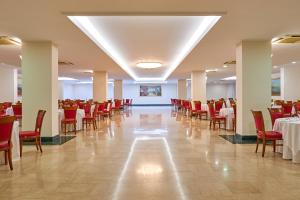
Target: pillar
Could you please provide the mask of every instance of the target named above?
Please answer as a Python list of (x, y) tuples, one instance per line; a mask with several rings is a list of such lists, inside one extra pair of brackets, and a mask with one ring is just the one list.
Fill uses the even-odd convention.
[(123, 84), (122, 80), (115, 80), (114, 83), (114, 99), (118, 99), (122, 100), (123, 98)]
[(0, 97), (0, 102), (16, 102), (18, 98), (17, 92), (18, 82), (18, 78), (17, 69), (11, 66), (7, 65), (3, 64), (5, 63), (0, 63), (0, 92), (1, 90)]
[(187, 81), (184, 79), (180, 79), (179, 81), (178, 79), (177, 88), (177, 98), (180, 99), (187, 99)]
[(101, 102), (106, 101), (108, 94), (108, 76), (107, 72), (103, 71), (94, 71), (93, 78), (93, 97), (94, 101), (96, 101)]
[(296, 64), (290, 64), (286, 65), (280, 69), (281, 87), (281, 98), (279, 99), (283, 99), (287, 101), (298, 101), (300, 98), (299, 88), (296, 86), (299, 86), (300, 84), (299, 73), (300, 75), (300, 64), (298, 63), (294, 63)]
[(243, 41), (237, 46), (236, 53), (236, 57), (237, 61), (236, 70), (237, 79), (236, 83), (237, 101), (237, 133), (241, 136), (256, 135), (254, 120), (250, 109), (263, 111), (263, 113), (267, 129), (271, 128), (269, 125), (269, 115), (267, 109), (271, 103), (271, 77), (272, 71), (271, 48), (271, 41)]
[(42, 137), (53, 137), (58, 135), (58, 52), (57, 47), (54, 46), (52, 42), (24, 42), (22, 46), (22, 64), (23, 92), (22, 104), (23, 106), (23, 113), (22, 130), (34, 130), (36, 116), (39, 109), (46, 110), (42, 131)]
[(204, 71), (193, 71), (191, 74), (191, 97), (193, 101), (195, 100), (199, 100), (204, 103), (206, 103), (206, 72)]

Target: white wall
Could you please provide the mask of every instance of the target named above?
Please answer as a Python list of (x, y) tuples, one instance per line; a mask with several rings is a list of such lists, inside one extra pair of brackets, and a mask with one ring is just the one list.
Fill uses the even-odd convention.
[(218, 84), (211, 83), (207, 84), (207, 88), (206, 90), (207, 95), (207, 99), (211, 99), (230, 98), (235, 98), (236, 92), (236, 88), (234, 83), (230, 84)]
[(17, 84), (18, 80), (17, 73), (17, 69), (5, 66), (2, 64), (0, 64), (0, 102), (15, 102), (18, 100), (17, 97)]
[(300, 65), (298, 64), (292, 64), (281, 68), (281, 97), (285, 100), (290, 100), (295, 101), (299, 99), (300, 99), (299, 84), (300, 86)]
[(123, 84), (123, 98), (133, 99), (133, 104), (170, 104), (170, 99), (173, 98), (177, 98), (177, 84), (163, 84), (161, 85), (162, 89), (162, 96), (160, 97), (141, 97), (140, 94), (140, 85), (138, 84)]

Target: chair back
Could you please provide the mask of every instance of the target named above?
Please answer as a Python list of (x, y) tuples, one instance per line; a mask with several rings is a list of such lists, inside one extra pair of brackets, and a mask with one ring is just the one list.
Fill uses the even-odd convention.
[(64, 110), (64, 115), (65, 119), (76, 119), (77, 110), (77, 106), (75, 107), (65, 107)]
[[(105, 108), (105, 104), (103, 103), (98, 103), (98, 111), (103, 111)], [(97, 104), (96, 103), (96, 105), (97, 105)]]
[(252, 113), (254, 118), (256, 129), (257, 133), (261, 132), (262, 133), (264, 134), (265, 130), (263, 115), (261, 111), (257, 111), (251, 110)]
[(115, 103), (115, 108), (118, 109), (121, 107), (121, 100), (116, 100)]
[(22, 104), (15, 104), (17, 105), (12, 105), (12, 110), (13, 108), (14, 115), (22, 115)]
[(223, 103), (225, 102), (221, 101), (216, 101), (215, 104), (215, 111), (219, 112), (223, 106)]
[(232, 106), (234, 113), (234, 117), (236, 120), (237, 116), (237, 113), (236, 104), (232, 104)]
[(294, 105), (295, 110), (296, 114), (300, 114), (300, 102), (296, 102)]
[(214, 105), (213, 103), (209, 103), (208, 105), (209, 111), (211, 117), (215, 117), (216, 115)]
[(40, 135), (42, 127), (43, 121), (46, 111), (44, 110), (39, 110), (37, 115), (35, 128), (35, 132), (36, 132)]
[(95, 118), (97, 115), (98, 110), (99, 112), (99, 104), (95, 104), (95, 107), (93, 111), (92, 116)]
[(272, 128), (274, 126), (275, 120), (279, 118), (283, 118), (284, 117), (283, 114), (279, 108), (268, 108), (268, 112), (269, 111), (272, 124)]
[(200, 111), (201, 109), (201, 101), (194, 101), (195, 109), (196, 111)]
[(84, 110), (85, 114), (86, 115), (90, 115), (91, 111), (91, 104), (87, 103), (85, 104), (84, 104), (82, 109)]
[(15, 120), (15, 117), (13, 116), (2, 116), (4, 117), (0, 117), (0, 143), (3, 143), (8, 142), (8, 144), (10, 144), (13, 127), (13, 124)]
[(291, 114), (293, 106), (291, 103), (283, 103), (282, 106), (282, 112), (285, 114)]

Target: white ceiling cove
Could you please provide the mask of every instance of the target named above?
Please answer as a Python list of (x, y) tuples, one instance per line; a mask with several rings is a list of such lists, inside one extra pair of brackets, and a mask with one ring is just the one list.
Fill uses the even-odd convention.
[[(215, 24), (220, 18), (220, 16), (69, 16), (69, 19), (89, 37), (93, 41), (125, 71), (136, 81), (165, 81), (206, 34)], [(141, 62), (158, 62), (162, 64), (162, 67), (154, 69), (143, 69), (136, 67), (136, 64)]]

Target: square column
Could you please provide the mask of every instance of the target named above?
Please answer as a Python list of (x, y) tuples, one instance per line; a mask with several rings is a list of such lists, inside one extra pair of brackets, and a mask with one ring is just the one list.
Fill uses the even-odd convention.
[(193, 71), (191, 74), (191, 97), (193, 101), (198, 100), (199, 100), (203, 103), (206, 103), (206, 72), (204, 71)]
[(39, 109), (46, 110), (46, 113), (42, 129), (42, 137), (52, 137), (58, 135), (58, 49), (50, 42), (24, 42), (22, 46), (22, 60), (23, 88), (22, 103), (23, 111), (22, 130), (33, 130), (35, 126), (36, 115)]
[(114, 83), (114, 99), (117, 99), (122, 100), (123, 98), (123, 84), (122, 80), (115, 80)]
[(0, 102), (16, 102), (18, 98), (17, 91), (18, 78), (17, 69), (11, 66), (3, 64), (0, 63), (0, 89), (1, 93), (0, 98)]
[(180, 99), (186, 99), (187, 97), (187, 81), (184, 79), (180, 79), (179, 81), (178, 79), (177, 88), (177, 98)]
[(106, 101), (108, 94), (108, 76), (107, 72), (101, 71), (94, 71), (93, 82), (93, 100), (95, 101), (102, 102)]
[(269, 129), (270, 119), (267, 109), (271, 104), (271, 77), (272, 71), (271, 48), (271, 41), (243, 41), (237, 46), (236, 53), (236, 57), (237, 61), (236, 70), (237, 79), (236, 81), (237, 103), (237, 134), (242, 136), (249, 135), (256, 135), (256, 131), (253, 117), (250, 109), (257, 110), (261, 110), (263, 113), (265, 121), (266, 129)]

